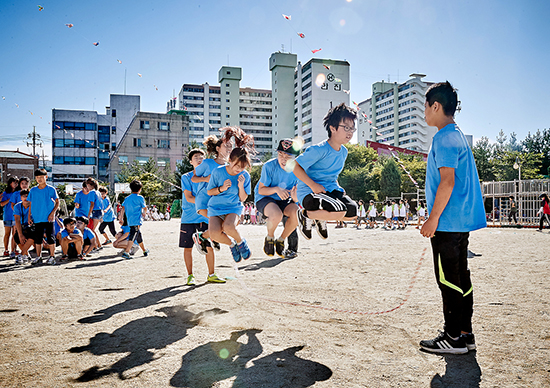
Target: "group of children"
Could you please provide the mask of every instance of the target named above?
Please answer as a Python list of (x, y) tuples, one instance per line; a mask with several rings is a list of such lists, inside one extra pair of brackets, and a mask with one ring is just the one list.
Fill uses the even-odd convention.
[[(75, 215), (61, 220), (58, 215), (59, 199), (56, 188), (46, 183), (47, 173), (44, 169), (37, 169), (34, 174), (37, 185), (29, 189), (30, 181), (26, 176), (21, 178), (11, 177), (0, 203), (4, 208), (4, 255), (14, 258), (16, 264), (39, 264), (42, 260), (42, 249), (45, 248), (49, 254), (46, 263), (52, 265), (71, 259), (83, 260), (92, 253), (102, 249), (103, 245), (113, 244), (115, 248), (122, 248), (121, 254), (127, 258), (136, 251), (139, 245), (142, 249), (146, 257), (148, 253), (143, 244), (139, 230), (143, 217), (145, 201), (139, 194), (141, 183), (137, 181), (131, 183), (132, 194), (122, 204), (119, 220), (123, 230), (117, 233), (115, 226), (115, 214), (108, 196), (108, 188), (100, 187), (95, 179), (89, 177), (82, 185), (82, 190), (75, 195)], [(61, 247), (62, 255), (57, 260), (55, 256), (56, 245)], [(115, 241), (108, 238), (105, 228), (108, 228)], [(99, 233), (104, 237), (103, 243), (100, 242)], [(30, 253), (34, 248), (34, 258)]]

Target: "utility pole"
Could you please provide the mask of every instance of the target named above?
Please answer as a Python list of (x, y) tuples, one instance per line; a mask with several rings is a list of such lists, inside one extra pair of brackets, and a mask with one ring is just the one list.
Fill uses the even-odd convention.
[(40, 135), (41, 134), (36, 133), (36, 128), (37, 127), (33, 126), (33, 132), (28, 134), (27, 139), (28, 141), (26, 142), (27, 146), (28, 147), (32, 145), (33, 149), (33, 154), (31, 155), (36, 156), (36, 146), (42, 147), (43, 145)]
[(45, 162), (45, 156), (43, 148), (42, 150), (42, 155), (43, 169), (47, 168), (46, 167)]

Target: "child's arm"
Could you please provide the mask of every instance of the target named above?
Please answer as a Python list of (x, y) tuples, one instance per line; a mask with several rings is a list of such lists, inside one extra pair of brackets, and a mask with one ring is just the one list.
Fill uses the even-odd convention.
[(239, 198), (241, 202), (245, 201), (247, 199), (248, 195), (245, 190), (244, 185), (246, 179), (244, 175), (240, 175), (238, 178)]
[(60, 199), (56, 198), (54, 208), (50, 214), (49, 213), (48, 220), (49, 222), (53, 222), (55, 218), (55, 214), (59, 206), (59, 200)]
[(143, 207), (142, 210), (142, 218), (145, 218), (145, 216), (147, 212), (147, 207)]
[(195, 196), (193, 196), (191, 191), (187, 190), (184, 190), (184, 194), (185, 200), (189, 203), (195, 203)]
[(2, 207), (6, 205), (6, 204), (10, 202), (10, 198), (6, 199), (5, 201), (1, 201), (0, 203), (0, 207), (1, 205)]
[(284, 189), (278, 186), (270, 187), (265, 186), (262, 182), (259, 182), (258, 189), (258, 193), (261, 195), (265, 196), (269, 196), (273, 194), (277, 194), (280, 198), (280, 199), (285, 200), (290, 196), (289, 190)]
[(210, 175), (203, 177), (199, 177), (195, 175), (193, 175), (192, 179), (191, 177), (191, 182), (195, 183), (208, 182), (209, 182), (210, 178)]
[(436, 194), (430, 217), (422, 226), (421, 233), (424, 237), (433, 237), (438, 225), (439, 219), (449, 200), (453, 190), (455, 182), (454, 172), (454, 168), (446, 167), (441, 167), (439, 170), (441, 179)]
[(207, 194), (210, 196), (214, 196), (222, 193), (228, 190), (231, 186), (231, 181), (230, 179), (226, 179), (223, 184), (222, 186), (215, 187), (207, 191)]
[(22, 233), (21, 218), (18, 214), (14, 214), (15, 226), (15, 228), (19, 236), (19, 237), (21, 244), (22, 245), (24, 245), (26, 243), (26, 239)]
[(321, 185), (313, 181), (306, 173), (301, 166), (297, 163), (296, 163), (293, 171), (296, 177), (304, 183), (311, 188), (314, 194), (322, 193), (326, 192), (325, 188)]
[(124, 221), (125, 208), (122, 206), (121, 205), (121, 210), (119, 214), (119, 221), (120, 225), (123, 225)]
[(90, 204), (89, 213), (87, 217), (89, 218), (87, 219), (91, 219), (91, 214), (92, 216), (94, 205), (95, 207), (95, 202), (90, 202)]

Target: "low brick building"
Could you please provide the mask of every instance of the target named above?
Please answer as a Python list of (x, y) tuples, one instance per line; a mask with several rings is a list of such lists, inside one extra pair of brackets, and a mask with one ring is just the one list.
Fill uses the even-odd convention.
[(32, 180), (33, 178), (34, 170), (38, 168), (39, 164), (38, 158), (28, 154), (18, 151), (4, 150), (0, 150), (0, 174), (2, 184), (6, 182), (9, 176), (15, 176), (19, 177), (26, 176)]

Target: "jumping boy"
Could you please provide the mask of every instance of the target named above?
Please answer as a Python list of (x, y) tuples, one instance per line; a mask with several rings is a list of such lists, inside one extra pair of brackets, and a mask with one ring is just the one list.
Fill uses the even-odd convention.
[[(138, 180), (134, 180), (130, 183), (130, 187), (132, 194), (127, 197), (123, 202), (120, 216), (120, 220), (124, 220), (124, 216), (126, 216), (127, 224), (130, 228), (130, 232), (128, 237), (129, 241), (134, 242), (134, 240), (139, 244), (143, 251), (143, 256), (148, 256), (149, 250), (144, 248), (143, 239), (140, 230), (147, 208), (144, 197), (139, 194), (142, 188), (142, 183)], [(128, 244), (125, 251), (122, 255), (125, 259), (130, 259), (130, 252), (133, 244)]]
[(474, 336), (472, 332), (473, 290), (467, 261), (469, 232), (486, 227), (485, 213), (476, 165), (473, 155), (464, 135), (455, 123), (454, 116), (458, 101), (456, 90), (448, 82), (433, 84), (426, 93), (425, 114), (426, 123), (430, 126), (436, 126), (438, 131), (433, 138), (427, 161), (426, 184), (426, 198), (430, 216), (421, 229), (421, 234), (431, 239), (436, 279), (442, 295), (445, 326), (443, 331), (434, 339), (421, 341), (420, 346), (427, 352), (463, 354), (476, 348)]
[(35, 235), (34, 239), (37, 256), (30, 264), (36, 264), (42, 259), (41, 255), (42, 251), (42, 242), (45, 236), (46, 241), (49, 246), (50, 255), (47, 264), (56, 265), (55, 256), (54, 218), (56, 211), (59, 206), (59, 199), (56, 189), (46, 183), (47, 173), (45, 169), (36, 169), (34, 175), (38, 185), (31, 189), (27, 199), (30, 203), (29, 212), (29, 225), (35, 225)]
[(344, 145), (350, 141), (355, 130), (356, 111), (343, 103), (330, 109), (324, 119), (324, 125), (328, 135), (328, 139), (318, 144), (308, 147), (303, 154), (298, 157), (293, 172), (299, 180), (297, 187), (297, 197), (304, 209), (298, 210), (299, 230), (306, 239), (311, 239), (311, 233), (314, 223), (321, 238), (328, 239), (328, 233), (326, 221), (336, 221), (353, 220), (357, 215), (357, 205), (349, 196), (345, 195), (344, 189), (339, 185), (337, 179), (344, 166), (348, 151)]

